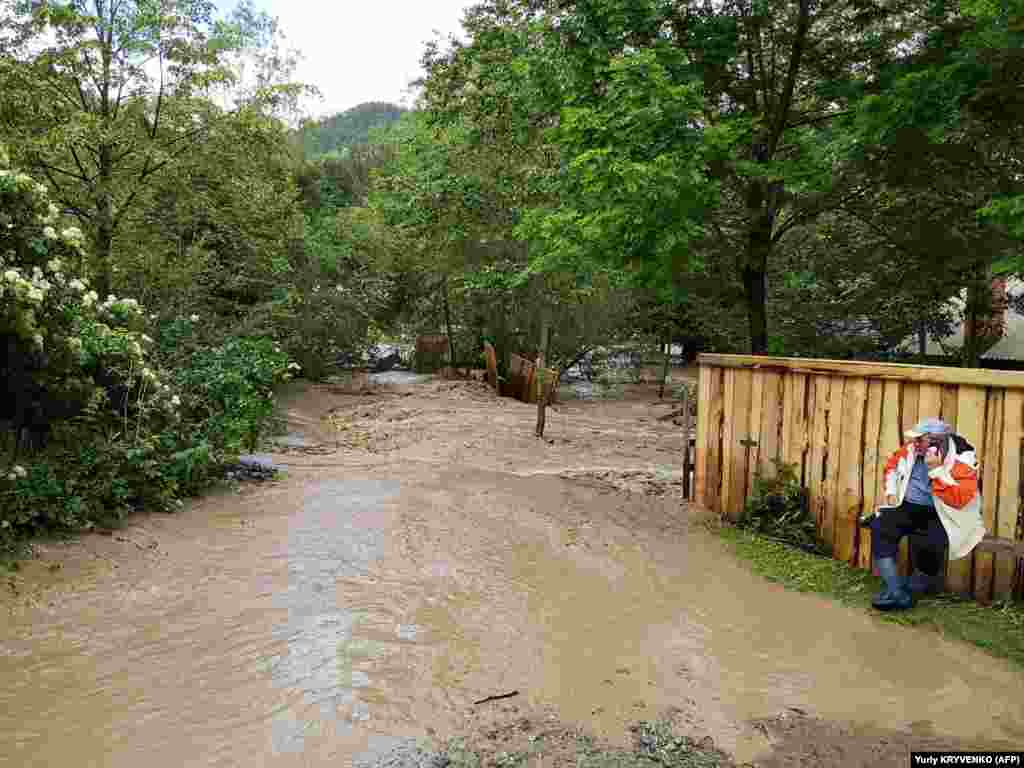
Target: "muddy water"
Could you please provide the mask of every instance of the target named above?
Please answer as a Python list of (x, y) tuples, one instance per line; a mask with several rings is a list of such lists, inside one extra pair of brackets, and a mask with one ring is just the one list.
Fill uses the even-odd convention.
[[(400, 738), (455, 734), (477, 699), (518, 689), (523, 705), (542, 705), (612, 740), (623, 740), (627, 723), (669, 712), (695, 736), (709, 735), (740, 760), (752, 759), (772, 746), (748, 721), (798, 707), (823, 718), (942, 735), (978, 743), (1024, 743), (1024, 675), (976, 650), (767, 584), (727, 557), (718, 542), (690, 524), (673, 495), (646, 496), (621, 490), (607, 471), (587, 474), (583, 466), (647, 467), (656, 476), (679, 436), (650, 419), (650, 404), (581, 406), (550, 415), (548, 448), (517, 438), (531, 427), (532, 407), (509, 403), (484, 407), (478, 399), (454, 402), (432, 390), (383, 402), (384, 411), (404, 407), (403, 434), (432, 436), (327, 456), (288, 455), (289, 475), (282, 483), (209, 496), (177, 516), (149, 516), (120, 534), (47, 549), (6, 592), (0, 640), (0, 764), (15, 766), (272, 766), (341, 765), (385, 751)], [(295, 419), (310, 436), (327, 401), (312, 398)]]

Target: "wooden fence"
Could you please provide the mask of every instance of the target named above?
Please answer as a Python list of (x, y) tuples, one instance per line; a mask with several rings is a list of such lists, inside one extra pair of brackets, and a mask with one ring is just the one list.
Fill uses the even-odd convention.
[[(858, 517), (881, 502), (883, 467), (889, 455), (905, 442), (904, 431), (924, 417), (940, 416), (975, 445), (980, 464), (984, 519), (989, 537), (970, 557), (948, 563), (946, 588), (988, 601), (1022, 593), (1022, 441), (1024, 437), (1024, 373), (908, 365), (730, 355), (699, 355), (698, 425), (696, 443), (696, 502), (730, 519), (739, 518), (756, 472), (773, 475), (775, 458), (794, 465), (805, 488), (823, 540), (832, 545), (835, 558), (862, 568), (871, 568), (870, 532), (857, 526)], [(904, 541), (900, 562), (905, 574), (910, 567)]]
[(415, 361), (414, 368), (419, 373), (433, 373), (444, 367), (449, 360), (449, 341), (447, 335), (422, 335), (417, 337), (415, 348)]
[[(509, 382), (507, 394), (526, 403), (537, 403), (539, 394), (539, 384), (536, 379), (535, 363), (516, 354), (511, 354), (510, 359)], [(552, 402), (556, 397), (560, 374), (558, 370), (545, 368), (544, 389), (548, 398), (548, 402)]]

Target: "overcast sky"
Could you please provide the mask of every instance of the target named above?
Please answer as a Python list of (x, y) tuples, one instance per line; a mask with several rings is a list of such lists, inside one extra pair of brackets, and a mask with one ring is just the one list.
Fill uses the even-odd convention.
[[(407, 84), (421, 74), (419, 62), (426, 42), (434, 37), (435, 30), (445, 36), (459, 32), (463, 10), (471, 4), (471, 0), (254, 0), (258, 8), (279, 19), (289, 45), (302, 53), (303, 57), (295, 79), (317, 86), (324, 99), (308, 104), (313, 116), (331, 115), (368, 101), (385, 101), (411, 105)], [(226, 9), (236, 4), (228, 0), (219, 0), (218, 5)]]

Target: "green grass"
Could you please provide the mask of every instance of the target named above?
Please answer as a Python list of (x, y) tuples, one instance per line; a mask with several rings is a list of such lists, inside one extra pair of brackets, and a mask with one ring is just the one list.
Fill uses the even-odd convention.
[(812, 592), (829, 596), (847, 605), (871, 611), (882, 620), (905, 625), (925, 627), (939, 631), (943, 636), (976, 645), (994, 656), (1005, 658), (1024, 669), (1024, 603), (1009, 601), (983, 606), (973, 600), (949, 594), (922, 598), (911, 611), (880, 613), (871, 608), (871, 598), (881, 587), (881, 581), (866, 571), (852, 568), (841, 562), (803, 552), (785, 544), (763, 538), (731, 526), (714, 527), (715, 533), (725, 541), (739, 558), (748, 563), (754, 572), (772, 581), (802, 592)]
[(502, 749), (499, 745), (488, 744), (476, 734), (449, 740), (441, 752), (445, 758), (440, 764), (456, 768), (526, 768), (530, 765), (545, 765), (569, 768), (650, 768), (653, 764), (667, 768), (730, 768), (734, 765), (729, 757), (709, 743), (698, 743), (687, 737), (677, 735), (667, 721), (637, 723), (631, 728), (634, 743), (632, 749), (607, 746), (582, 733), (571, 734), (560, 728), (553, 732), (533, 734), (526, 742), (510, 749)]

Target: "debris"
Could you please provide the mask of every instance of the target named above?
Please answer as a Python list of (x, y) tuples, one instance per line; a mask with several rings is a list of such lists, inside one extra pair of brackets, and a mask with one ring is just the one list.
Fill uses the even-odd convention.
[(518, 689), (507, 693), (489, 696), (473, 702), (474, 705), (478, 705), (489, 702), (513, 697), (519, 695)]

